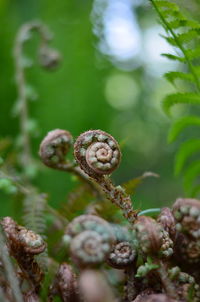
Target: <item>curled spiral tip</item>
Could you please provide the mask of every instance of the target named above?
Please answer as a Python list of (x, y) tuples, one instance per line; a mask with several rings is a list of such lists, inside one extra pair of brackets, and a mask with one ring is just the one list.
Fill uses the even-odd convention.
[(23, 251), (28, 254), (31, 254), (36, 255), (41, 253), (45, 250), (46, 246), (46, 244), (43, 240), (41, 236), (30, 230), (26, 229), (26, 228), (19, 225), (10, 217), (5, 217), (2, 221), (1, 223), (8, 241), (9, 245), (11, 249)]
[(133, 249), (132, 245), (128, 242), (124, 241), (124, 242), (117, 243), (112, 250), (107, 259), (108, 264), (113, 267), (119, 269), (123, 269), (132, 264), (134, 260), (136, 255), (136, 251)]
[(50, 291), (49, 295), (52, 299), (52, 300), (49, 301), (53, 301), (53, 295), (59, 295), (62, 300), (62, 301), (75, 302), (79, 302), (78, 291), (76, 276), (73, 271), (72, 267), (66, 263), (62, 263), (59, 267), (58, 272), (57, 272), (53, 283), (50, 287)]
[(177, 199), (173, 206), (173, 213), (176, 220), (176, 227), (177, 231), (185, 233), (190, 236), (195, 240), (199, 240), (200, 238), (200, 201), (196, 199), (182, 198), (178, 198), (180, 199)]
[(161, 224), (163, 227), (165, 231), (167, 231), (172, 239), (175, 239), (176, 234), (176, 230), (175, 225), (176, 224), (174, 216), (169, 208), (166, 207), (162, 209), (160, 214), (157, 219), (157, 222)]
[(89, 231), (89, 230), (81, 233), (74, 238), (72, 240), (70, 247), (71, 254), (73, 258), (77, 261), (79, 265), (87, 266), (88, 265), (95, 265), (103, 262), (106, 256), (109, 252), (111, 247), (110, 248), (110, 243), (105, 240), (101, 235), (94, 231)]
[(40, 66), (47, 70), (51, 71), (55, 70), (59, 67), (61, 60), (61, 56), (59, 52), (58, 51), (47, 46), (44, 46), (40, 48), (38, 56)]
[(65, 162), (65, 157), (69, 150), (72, 144), (73, 140), (72, 136), (69, 131), (58, 129), (54, 129), (56, 130), (49, 131), (47, 135), (42, 141), (40, 145), (39, 154), (40, 157), (44, 164), (50, 167), (55, 168), (62, 168), (62, 164), (66, 163)]
[(118, 167), (121, 158), (121, 154), (119, 146), (116, 140), (109, 134), (103, 131), (99, 130), (91, 130), (83, 133), (78, 137), (74, 145), (74, 155), (76, 159), (80, 166), (84, 171), (86, 173), (92, 177), (110, 174)]
[(46, 246), (46, 245), (41, 236), (32, 231), (27, 229), (23, 227), (20, 227), (19, 230), (19, 234), (18, 234), (21, 245), (23, 245), (25, 252), (32, 254), (39, 254), (43, 252), (45, 250)]
[(91, 266), (102, 263), (110, 252), (115, 239), (113, 234), (112, 229), (106, 221), (101, 218), (94, 215), (81, 215), (73, 220), (67, 227), (66, 232), (67, 235), (71, 236), (70, 249), (71, 254), (76, 263), (81, 266)]
[(162, 227), (153, 219), (149, 217), (145, 216), (139, 216), (134, 226), (135, 234), (140, 246), (141, 250), (145, 253), (157, 253), (160, 249), (162, 245)]

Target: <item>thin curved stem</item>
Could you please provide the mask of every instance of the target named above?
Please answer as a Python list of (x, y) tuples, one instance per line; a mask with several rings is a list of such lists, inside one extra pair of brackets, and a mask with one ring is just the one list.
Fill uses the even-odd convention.
[(157, 214), (161, 212), (161, 208), (150, 208), (152, 209), (147, 209), (142, 211), (138, 213), (138, 216), (140, 216), (153, 213), (153, 214), (157, 213)]
[(31, 32), (34, 31), (38, 33), (40, 37), (41, 41), (41, 45), (46, 45), (51, 38), (51, 36), (48, 30), (45, 26), (38, 22), (33, 22), (25, 24), (21, 27), (18, 33), (16, 38), (14, 50), (14, 54), (16, 73), (16, 81), (18, 97), (18, 104), (20, 108), (19, 112), (20, 122), (20, 128), (22, 141), (21, 143), (22, 149), (21, 164), (25, 169), (32, 161), (31, 146), (29, 133), (28, 128), (28, 117), (29, 117), (27, 100), (28, 102), (27, 93), (27, 86), (25, 74), (25, 70), (23, 50), (24, 45), (28, 38)]
[(162, 261), (160, 260), (156, 260), (155, 262), (160, 266), (156, 270), (161, 280), (161, 282), (167, 295), (172, 298), (176, 299), (177, 297), (177, 293), (176, 289), (174, 285), (169, 278), (168, 274), (164, 265)]

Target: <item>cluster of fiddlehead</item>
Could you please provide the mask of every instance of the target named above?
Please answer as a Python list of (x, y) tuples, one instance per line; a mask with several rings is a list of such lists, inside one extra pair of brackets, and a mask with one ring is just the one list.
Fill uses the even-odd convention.
[(133, 210), (132, 203), (130, 196), (126, 194), (125, 190), (120, 186), (115, 187), (108, 177), (118, 166), (121, 158), (121, 154), (119, 146), (116, 140), (109, 134), (100, 130), (90, 130), (83, 133), (76, 139), (74, 146), (74, 154), (78, 167), (74, 162), (66, 161), (65, 157), (72, 143), (72, 137), (69, 131), (57, 129), (48, 133), (48, 134), (43, 140), (40, 146), (39, 154), (44, 164), (52, 168), (63, 170), (74, 173), (82, 180), (91, 186), (93, 190), (100, 196), (102, 195), (101, 189), (94, 184), (89, 177), (93, 179), (103, 190), (106, 194), (107, 198), (111, 200), (115, 204), (123, 211), (123, 215), (127, 218), (130, 223), (134, 222), (137, 215), (137, 212)]

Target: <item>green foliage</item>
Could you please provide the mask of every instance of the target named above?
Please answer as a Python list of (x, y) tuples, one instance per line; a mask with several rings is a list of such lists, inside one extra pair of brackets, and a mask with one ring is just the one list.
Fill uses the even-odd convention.
[(147, 257), (147, 262), (145, 262), (145, 264), (138, 267), (136, 275), (136, 277), (141, 278), (145, 276), (151, 271), (158, 268), (159, 266), (157, 264), (153, 263), (152, 259), (149, 257)]
[[(164, 28), (168, 36), (163, 36), (169, 44), (175, 47), (176, 55), (167, 53), (161, 54), (171, 60), (176, 60), (183, 64), (182, 66), (184, 71), (170, 71), (165, 74), (165, 78), (177, 88), (177, 92), (166, 96), (163, 101), (163, 108), (166, 114), (170, 115), (171, 108), (175, 105), (179, 104), (192, 105), (200, 105), (200, 61), (199, 63), (200, 53), (199, 41), (200, 35), (200, 25), (197, 21), (190, 20), (182, 14), (178, 6), (174, 3), (168, 1), (150, 0), (157, 13)], [(187, 194), (194, 194), (194, 182), (195, 178), (198, 178), (200, 170), (199, 167), (199, 162), (188, 161), (189, 157), (195, 153), (200, 151), (200, 142), (199, 137), (185, 140), (179, 147), (175, 160), (175, 174), (178, 175), (182, 172), (185, 167), (186, 162), (189, 164), (184, 174), (184, 186)], [(185, 129), (190, 126), (200, 126), (200, 117), (189, 114), (173, 121), (171, 128), (168, 135), (168, 139), (169, 143), (173, 143)], [(181, 81), (181, 86), (177, 86), (177, 81)], [(194, 107), (190, 106), (189, 113)]]
[(182, 131), (187, 127), (195, 125), (196, 126), (200, 126), (200, 118), (196, 116), (185, 116), (176, 120), (172, 125), (170, 131), (169, 129), (168, 138), (168, 142), (170, 143), (174, 142)]

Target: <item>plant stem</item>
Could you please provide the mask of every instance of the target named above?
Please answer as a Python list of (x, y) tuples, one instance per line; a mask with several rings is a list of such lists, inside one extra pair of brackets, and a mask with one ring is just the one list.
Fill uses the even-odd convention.
[(18, 101), (20, 106), (19, 114), (20, 120), (20, 128), (22, 140), (21, 144), (22, 148), (21, 164), (25, 169), (32, 161), (31, 146), (29, 133), (28, 128), (28, 120), (29, 116), (27, 98), (27, 86), (25, 74), (24, 58), (23, 51), (24, 44), (29, 37), (31, 31), (36, 31), (39, 35), (41, 40), (41, 44), (43, 45), (47, 44), (51, 37), (49, 32), (46, 27), (38, 22), (31, 22), (21, 26), (16, 38), (14, 50), (14, 54), (16, 73), (16, 81), (18, 97)]
[(117, 206), (122, 210), (123, 214), (124, 217), (132, 224), (134, 223), (137, 216), (137, 211), (134, 210), (132, 204), (132, 202), (130, 196), (126, 194), (122, 187), (118, 186), (119, 187), (115, 187), (109, 177), (103, 176), (96, 179), (97, 182), (102, 188), (106, 194), (108, 199), (112, 201), (111, 202)]
[(2, 229), (0, 227), (0, 252), (2, 260), (6, 273), (9, 283), (10, 284), (13, 296), (15, 302), (23, 302), (23, 298), (19, 287), (19, 283), (14, 270), (11, 262), (9, 258), (9, 256), (8, 249), (4, 240)]
[(177, 297), (176, 289), (175, 287), (169, 278), (168, 274), (164, 265), (162, 261), (160, 260), (156, 260), (156, 264), (160, 265), (159, 266), (158, 270), (157, 268), (156, 270), (159, 275), (160, 278), (165, 291), (167, 295), (173, 299), (176, 299)]

